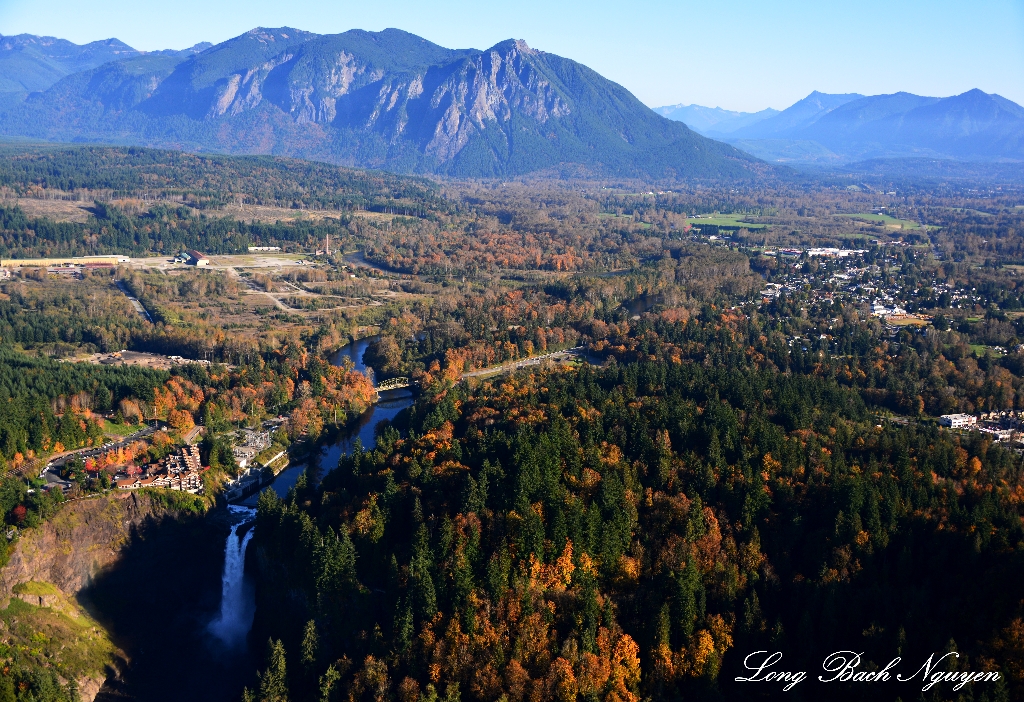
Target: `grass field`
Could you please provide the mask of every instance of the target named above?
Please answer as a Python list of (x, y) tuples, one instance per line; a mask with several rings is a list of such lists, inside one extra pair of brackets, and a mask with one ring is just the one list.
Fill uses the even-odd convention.
[(51, 607), (37, 607), (16, 598), (11, 599), (7, 608), (0, 611), (0, 618), (5, 632), (0, 647), (0, 655), (8, 661), (13, 660), (31, 669), (50, 668), (64, 678), (80, 679), (87, 676), (101, 680), (117, 654), (117, 649), (104, 630), (81, 609), (73, 599), (63, 596), (58, 589), (47, 583), (24, 583), (15, 594), (55, 596), (58, 601)]
[(895, 320), (887, 320), (887, 323), (896, 326), (927, 326), (930, 322), (927, 320), (915, 317), (907, 317), (907, 318)]
[(702, 225), (711, 225), (728, 228), (764, 229), (767, 225), (763, 224), (747, 223), (742, 221), (745, 215), (739, 214), (715, 214), (713, 215), (705, 215), (689, 220), (692, 226), (699, 227)]
[(23, 594), (39, 596), (48, 596), (53, 595), (58, 596), (61, 594), (60, 590), (50, 583), (37, 581), (29, 581), (31, 582), (20, 583), (14, 586), (13, 591), (16, 594)]
[[(885, 214), (863, 213), (857, 213), (855, 214), (841, 214), (837, 216), (845, 217), (876, 224), (881, 224), (889, 228), (911, 230), (918, 230), (924, 228), (920, 224), (909, 220), (897, 219)], [(937, 227), (928, 227), (930, 229)]]
[(1003, 353), (985, 345), (977, 344), (970, 344), (971, 348), (977, 356), (984, 356), (988, 353), (990, 353), (997, 358), (1003, 356)]
[(105, 420), (103, 427), (103, 430), (108, 434), (120, 436), (126, 436), (142, 429), (144, 425), (119, 424), (110, 420)]

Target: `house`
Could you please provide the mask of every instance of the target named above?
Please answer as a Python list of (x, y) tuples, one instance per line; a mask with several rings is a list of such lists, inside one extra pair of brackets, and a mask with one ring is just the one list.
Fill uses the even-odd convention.
[(116, 481), (116, 485), (118, 489), (138, 489), (158, 486), (153, 484), (157, 481), (157, 477), (153, 476), (148, 476), (146, 477), (139, 477), (123, 479)]
[(957, 414), (949, 414), (940, 416), (938, 421), (940, 425), (949, 427), (955, 429), (963, 428), (976, 425), (977, 420), (976, 416), (959, 413)]
[(115, 481), (115, 485), (117, 489), (128, 490), (141, 488), (140, 482), (141, 484), (140, 478), (136, 477), (131, 478), (126, 478)]
[(194, 445), (190, 445), (182, 448), (178, 453), (167, 456), (162, 463), (162, 469), (168, 473), (174, 475), (185, 472), (201, 470), (201, 461), (198, 447)]

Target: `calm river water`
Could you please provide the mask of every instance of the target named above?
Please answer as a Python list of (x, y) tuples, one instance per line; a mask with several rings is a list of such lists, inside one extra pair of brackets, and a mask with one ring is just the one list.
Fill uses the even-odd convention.
[[(360, 417), (357, 422), (339, 433), (332, 442), (321, 445), (317, 454), (309, 459), (316, 467), (318, 476), (322, 476), (337, 467), (341, 456), (351, 451), (357, 438), (361, 441), (363, 448), (369, 450), (375, 446), (374, 430), (377, 423), (384, 419), (392, 420), (404, 409), (412, 405), (415, 397), (409, 388), (381, 392), (379, 401)], [(340, 366), (346, 357), (352, 360), (357, 371), (367, 371), (363, 357), (367, 348), (376, 337), (369, 337), (354, 342), (344, 347), (335, 354), (331, 362)], [(295, 483), (306, 467), (304, 463), (291, 466), (280, 473), (270, 485), (282, 498)], [(258, 493), (241, 503), (254, 507), (258, 499)]]

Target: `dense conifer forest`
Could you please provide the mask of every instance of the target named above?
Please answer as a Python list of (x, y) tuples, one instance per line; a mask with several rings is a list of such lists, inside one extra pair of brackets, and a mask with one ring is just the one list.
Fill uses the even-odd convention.
[[(625, 358), (611, 368), (532, 375), (483, 383), (478, 388), (432, 386), (403, 421), (378, 427), (377, 449), (348, 456), (317, 485), (311, 475), (282, 501), (268, 491), (260, 502), (256, 539), (260, 578), (259, 633), (283, 641), (294, 698), (315, 700), (325, 685), (339, 687), (341, 698), (454, 699), (750, 699), (780, 692), (733, 684), (747, 652), (782, 649), (794, 670), (819, 670), (823, 651), (863, 650), (865, 668), (881, 668), (897, 654), (913, 662), (951, 647), (965, 655), (961, 667), (987, 663), (1011, 651), (1020, 625), (1021, 458), (977, 437), (963, 442), (926, 426), (877, 423), (857, 389), (829, 370), (782, 372), (757, 351), (759, 326), (719, 314), (684, 326), (639, 324), (635, 334), (649, 338), (641, 360)], [(900, 689), (860, 693), (855, 687), (828, 693), (841, 699), (895, 699)], [(819, 699), (813, 681), (791, 693), (799, 699)], [(974, 699), (1005, 699), (1007, 687), (999, 684)], [(256, 699), (276, 699), (267, 693), (274, 668), (265, 673)]]

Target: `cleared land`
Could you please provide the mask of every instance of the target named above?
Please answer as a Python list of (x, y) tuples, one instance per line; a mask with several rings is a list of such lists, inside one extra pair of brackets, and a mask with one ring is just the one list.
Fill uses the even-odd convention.
[(145, 367), (160, 370), (169, 370), (175, 365), (179, 365), (183, 363), (195, 362), (194, 360), (143, 352), (125, 351), (107, 353), (96, 353), (68, 360), (76, 362), (83, 362), (104, 365), (131, 365)]
[(762, 229), (767, 228), (766, 224), (751, 223), (743, 221), (743, 218), (749, 215), (737, 214), (716, 214), (710, 215), (703, 215), (691, 218), (690, 223), (694, 226), (699, 228), (702, 225), (710, 225), (725, 228), (731, 228)]
[(230, 204), (217, 211), (221, 216), (230, 216), (240, 221), (263, 223), (274, 223), (280, 221), (304, 221), (315, 222), (330, 218), (338, 219), (343, 216), (354, 216), (374, 220), (390, 221), (398, 215), (364, 211), (358, 211), (344, 212), (332, 210), (317, 210), (295, 209), (262, 205), (236, 204)]
[(914, 230), (923, 229), (919, 223), (908, 220), (894, 218), (888, 215), (872, 213), (856, 213), (854, 214), (839, 214), (840, 217), (852, 218), (856, 221), (861, 221), (872, 224), (880, 224), (888, 228)]
[(209, 265), (198, 268), (184, 263), (175, 263), (172, 257), (160, 256), (137, 258), (130, 258), (128, 265), (134, 268), (151, 269), (157, 269), (162, 271), (179, 270), (227, 269), (246, 268), (263, 268), (278, 269), (289, 266), (305, 265), (305, 262), (315, 260), (312, 256), (305, 254), (300, 254), (269, 252), (262, 253), (227, 255), (209, 255)]
[[(601, 219), (624, 219), (633, 221), (636, 219), (632, 216), (634, 215), (609, 213), (598, 213), (598, 217)], [(637, 222), (640, 227), (647, 229), (654, 227), (650, 223), (642, 222)]]
[(1003, 351), (998, 350), (993, 347), (981, 344), (970, 344), (970, 347), (977, 356), (985, 356), (986, 354), (990, 354), (996, 358), (1000, 358), (1004, 355)]
[(929, 319), (923, 317), (909, 316), (899, 319), (886, 318), (886, 322), (891, 325), (896, 326), (926, 326), (931, 323)]
[(45, 217), (57, 221), (85, 223), (92, 214), (93, 202), (28, 198), (17, 198), (14, 202), (31, 218), (41, 218)]

